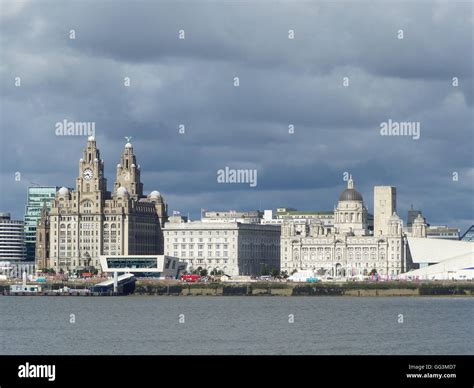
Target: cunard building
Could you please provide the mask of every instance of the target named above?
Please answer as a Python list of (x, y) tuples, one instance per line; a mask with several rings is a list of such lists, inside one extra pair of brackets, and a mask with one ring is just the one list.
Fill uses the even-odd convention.
[(82, 157), (79, 161), (79, 173), (76, 179), (76, 188), (72, 190), (65, 187), (59, 188), (51, 205), (51, 210), (44, 209), (37, 230), (37, 250), (36, 254), (37, 268), (52, 268), (58, 271), (71, 271), (91, 267), (100, 268), (99, 255), (130, 255), (163, 254), (163, 237), (162, 228), (167, 216), (167, 208), (163, 198), (158, 191), (152, 191), (147, 197), (143, 193), (143, 185), (140, 179), (140, 168), (130, 143), (126, 144), (116, 168), (116, 176), (112, 192), (107, 191), (107, 181), (104, 175), (104, 162), (101, 158), (94, 137), (89, 137)]
[(283, 222), (281, 228), (281, 269), (291, 273), (301, 270), (312, 270), (322, 275), (341, 276), (346, 277), (363, 275), (368, 275), (374, 270), (381, 276), (393, 276), (407, 271), (407, 250), (406, 237), (402, 230), (402, 221), (395, 211), (395, 188), (387, 187), (376, 187), (374, 198), (376, 224), (374, 234), (368, 230), (368, 211), (364, 204), (362, 195), (355, 189), (352, 177), (349, 178), (347, 188), (341, 193), (338, 203), (334, 210), (334, 227), (327, 227), (321, 220), (311, 219), (303, 223), (289, 220)]

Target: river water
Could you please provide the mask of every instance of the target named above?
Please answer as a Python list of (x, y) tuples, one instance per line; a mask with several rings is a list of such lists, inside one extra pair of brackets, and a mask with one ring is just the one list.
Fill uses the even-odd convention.
[(318, 355), (347, 354), (373, 355), (378, 354), (394, 355), (399, 354), (425, 355), (432, 354), (474, 354), (474, 298), (462, 297), (263, 297), (182, 297), (162, 296), (90, 297), (18, 297), (0, 297), (0, 354), (35, 354), (110, 355), (159, 354), (310, 354)]

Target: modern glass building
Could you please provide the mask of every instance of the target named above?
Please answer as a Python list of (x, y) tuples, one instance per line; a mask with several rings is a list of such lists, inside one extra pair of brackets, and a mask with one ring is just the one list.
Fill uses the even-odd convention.
[(51, 202), (55, 197), (58, 187), (52, 186), (37, 186), (37, 187), (28, 187), (27, 202), (24, 219), (25, 225), (25, 234), (26, 256), (27, 261), (35, 261), (36, 231), (37, 224), (41, 214), (41, 210), (45, 202), (49, 210), (51, 207)]
[(12, 220), (9, 213), (2, 213), (0, 215), (0, 261), (6, 261), (14, 263), (21, 262), (25, 259), (24, 230), (24, 225), (23, 221)]
[(132, 273), (138, 277), (177, 278), (180, 272), (186, 269), (186, 262), (180, 262), (178, 258), (164, 255), (128, 255), (110, 256), (102, 255), (100, 258), (102, 272), (111, 273), (117, 272), (120, 273)]

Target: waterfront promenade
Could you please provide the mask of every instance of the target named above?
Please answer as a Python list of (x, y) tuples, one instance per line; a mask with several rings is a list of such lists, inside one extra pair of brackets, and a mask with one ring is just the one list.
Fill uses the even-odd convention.
[[(402, 296), (474, 296), (474, 282), (447, 281), (417, 282), (333, 282), (311, 283), (275, 282), (240, 282), (186, 283), (176, 280), (150, 280), (139, 279), (136, 284), (134, 295), (187, 296), (315, 296), (349, 296), (353, 297)], [(76, 281), (36, 283), (42, 285), (45, 294), (52, 295), (61, 295), (54, 292), (65, 287), (69, 289), (80, 290), (85, 290), (97, 283), (92, 281)], [(0, 295), (6, 294), (12, 282), (0, 282)], [(89, 296), (89, 294), (75, 292), (71, 295)], [(70, 293), (63, 293), (62, 295), (70, 295)]]

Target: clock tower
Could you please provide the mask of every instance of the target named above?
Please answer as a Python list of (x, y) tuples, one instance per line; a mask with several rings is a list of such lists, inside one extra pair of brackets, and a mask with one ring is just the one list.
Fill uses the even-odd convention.
[(79, 162), (79, 175), (76, 180), (76, 188), (78, 193), (80, 193), (81, 197), (86, 197), (90, 196), (91, 198), (99, 192), (104, 195), (106, 191), (106, 180), (104, 176), (104, 162), (100, 158), (100, 152), (97, 148), (95, 138), (91, 136), (88, 139), (87, 145)]
[[(166, 215), (166, 205), (159, 191), (153, 191), (147, 196), (143, 196), (143, 185), (140, 179), (140, 169), (130, 143), (126, 144), (121, 156), (113, 192), (107, 191), (107, 182), (104, 176), (104, 163), (97, 148), (95, 138), (90, 136), (79, 163), (79, 173), (76, 179), (76, 190), (71, 190), (63, 186), (57, 192), (48, 215), (42, 216), (49, 219), (49, 224), (40, 225), (38, 230), (42, 231), (39, 247), (38, 266), (51, 265), (56, 271), (101, 270), (100, 255), (154, 255), (163, 253), (163, 235), (162, 228)], [(49, 239), (47, 247), (40, 244), (44, 239)]]

